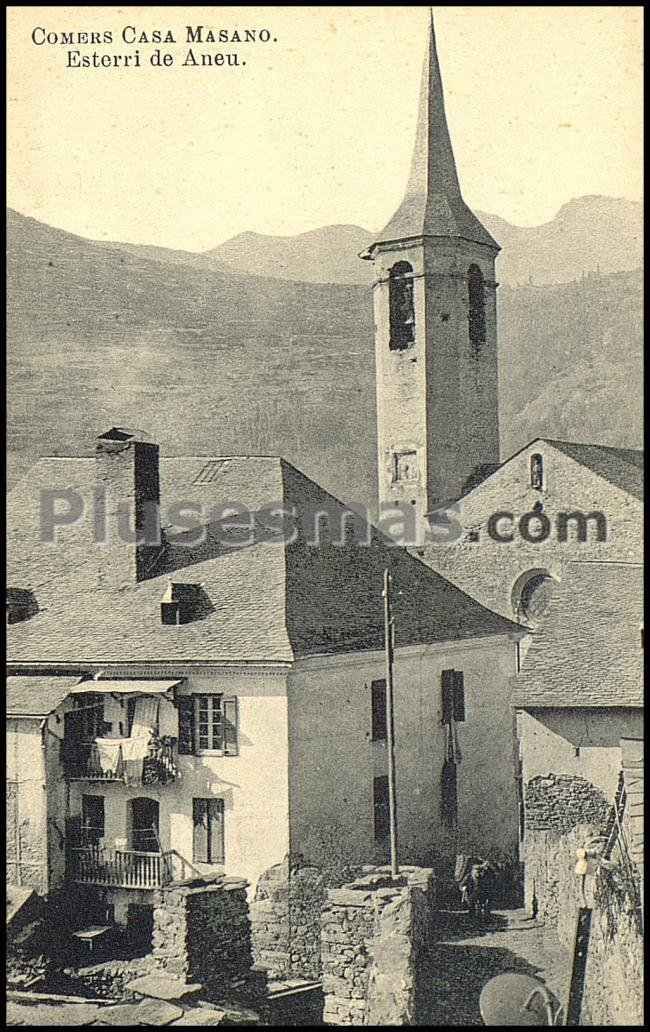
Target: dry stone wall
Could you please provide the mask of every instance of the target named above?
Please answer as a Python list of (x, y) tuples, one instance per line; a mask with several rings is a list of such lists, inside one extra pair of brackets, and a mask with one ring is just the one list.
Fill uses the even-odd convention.
[(398, 879), (393, 881), (387, 868), (367, 869), (363, 876), (337, 889), (329, 889), (321, 917), (322, 982), (325, 1000), (323, 1016), (325, 1023), (340, 1025), (398, 1025), (418, 1023), (419, 1000), (424, 970), (424, 960), (434, 903), (434, 882), (432, 869), (408, 867), (402, 869)]
[(272, 976), (290, 975), (313, 979), (319, 978), (321, 970), (320, 915), (326, 892), (324, 875), (316, 868), (309, 866), (294, 868), (286, 860), (266, 871), (258, 881), (255, 898), (250, 908), (252, 929), (252, 942), (255, 961)]
[(246, 894), (247, 882), (237, 878), (225, 878), (208, 885), (172, 885), (155, 892), (153, 903), (153, 961), (155, 966), (187, 982), (197, 982), (215, 989), (227, 988), (250, 977), (252, 962), (250, 926)]
[[(585, 901), (593, 910), (586, 971), (581, 1025), (643, 1026), (643, 945), (638, 911), (632, 896), (612, 891), (610, 875), (588, 876), (585, 883)], [(578, 909), (584, 902), (581, 896), (581, 879), (575, 874), (576, 852), (591, 837), (602, 830), (602, 822), (588, 824), (580, 823), (564, 834), (557, 830), (528, 831), (526, 837), (526, 884), (529, 903), (534, 892), (540, 919), (556, 927), (561, 944), (572, 951), (573, 947)]]

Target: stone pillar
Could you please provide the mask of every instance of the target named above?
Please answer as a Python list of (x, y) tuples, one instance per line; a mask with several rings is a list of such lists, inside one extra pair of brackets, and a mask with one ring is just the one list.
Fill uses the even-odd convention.
[(292, 975), (316, 980), (321, 973), (320, 924), (320, 910), (325, 897), (324, 877), (317, 868), (309, 866), (290, 868), (288, 862), (284, 861), (265, 872), (259, 879), (254, 901), (250, 906), (254, 960), (272, 976)]
[(405, 867), (397, 880), (391, 880), (388, 868), (371, 869), (360, 878), (328, 893), (322, 916), (321, 949), (324, 995), (324, 1022), (337, 1025), (369, 1024), (386, 1025), (417, 1024), (419, 1000), (424, 971), (423, 952), (429, 936), (433, 906), (433, 873), (430, 869)]
[(213, 987), (226, 988), (250, 975), (252, 960), (248, 907), (246, 894), (247, 882), (237, 878), (223, 878), (211, 884), (170, 885), (157, 891), (154, 895), (153, 961), (155, 966), (189, 983), (196, 982)]

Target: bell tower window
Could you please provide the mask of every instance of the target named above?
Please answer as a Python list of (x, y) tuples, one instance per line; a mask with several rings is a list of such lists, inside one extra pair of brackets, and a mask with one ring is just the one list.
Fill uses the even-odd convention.
[(409, 262), (399, 261), (390, 269), (389, 276), (390, 337), (389, 350), (403, 350), (413, 343), (415, 339), (415, 320), (413, 290), (413, 269)]
[(486, 341), (485, 302), (484, 280), (482, 272), (478, 266), (474, 264), (469, 267), (468, 276), (469, 318), (469, 341), (476, 352)]

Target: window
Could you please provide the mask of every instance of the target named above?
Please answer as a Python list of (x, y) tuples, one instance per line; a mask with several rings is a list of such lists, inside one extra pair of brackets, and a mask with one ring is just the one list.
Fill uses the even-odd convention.
[(397, 481), (412, 481), (417, 480), (418, 473), (417, 460), (417, 454), (414, 450), (409, 452), (397, 453), (394, 457), (394, 479)]
[(388, 776), (380, 776), (374, 778), (373, 784), (374, 806), (374, 833), (376, 842), (384, 840), (389, 836), (390, 830)]
[(193, 754), (207, 752), (215, 752), (230, 756), (238, 755), (238, 718), (236, 698), (226, 698), (220, 694), (183, 696), (179, 700), (179, 754)]
[(393, 266), (389, 272), (390, 350), (400, 350), (406, 348), (415, 341), (415, 322), (413, 292), (413, 268), (408, 262), (400, 261)]
[(219, 864), (224, 862), (224, 799), (212, 798), (193, 798), (193, 860), (198, 863)]
[(452, 719), (456, 722), (464, 722), (466, 718), (465, 709), (464, 676), (462, 671), (444, 670), (441, 677), (442, 689), (442, 724), (450, 724)]
[(386, 697), (386, 680), (373, 680), (371, 686), (372, 708), (372, 741), (384, 741), (387, 737), (387, 720)]
[(486, 336), (484, 279), (479, 267), (473, 264), (468, 269), (469, 324), (469, 335), (470, 343), (477, 352), (481, 345), (485, 344)]
[(544, 474), (543, 458), (541, 454), (535, 454), (531, 456), (530, 463), (530, 484), (533, 489), (540, 490), (543, 488)]
[(549, 612), (555, 586), (555, 581), (548, 575), (544, 573), (539, 573), (532, 576), (526, 581), (521, 590), (517, 612), (518, 616), (523, 618), (530, 623), (540, 622)]
[(84, 844), (89, 845), (98, 845), (105, 833), (105, 808), (103, 796), (82, 795), (82, 806), (81, 827)]

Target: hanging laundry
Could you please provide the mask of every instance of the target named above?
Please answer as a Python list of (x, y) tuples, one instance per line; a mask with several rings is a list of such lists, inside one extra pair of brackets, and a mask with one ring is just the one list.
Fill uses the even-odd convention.
[(161, 698), (158, 716), (158, 733), (161, 738), (166, 737), (178, 738), (178, 732), (179, 724), (178, 711), (171, 701), (165, 698)]
[(96, 751), (95, 756), (103, 773), (113, 773), (117, 771), (122, 757), (120, 752), (122, 744), (121, 739), (97, 738), (95, 742)]
[(120, 733), (120, 723), (126, 728), (126, 712), (122, 705), (122, 700), (107, 693), (104, 697), (104, 722), (110, 725), (111, 729), (110, 734), (105, 734), (105, 737), (117, 737)]
[(145, 759), (150, 753), (151, 733), (147, 733), (138, 735), (133, 735), (129, 738), (122, 739), (120, 743), (124, 760), (128, 762)]
[(158, 717), (160, 698), (155, 696), (141, 696), (136, 699), (131, 730), (131, 737), (137, 737), (143, 734), (157, 733), (158, 727)]

